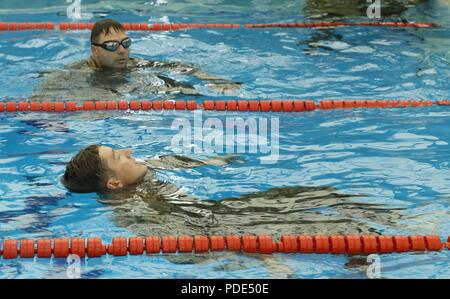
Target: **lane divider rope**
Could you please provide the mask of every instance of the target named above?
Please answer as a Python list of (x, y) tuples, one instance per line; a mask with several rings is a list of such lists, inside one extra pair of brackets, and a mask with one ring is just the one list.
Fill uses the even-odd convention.
[(442, 106), (450, 106), (450, 100), (441, 100), (437, 101), (423, 100), (323, 100), (318, 103), (311, 100), (204, 100), (201, 105), (194, 100), (155, 100), (129, 101), (121, 100), (119, 101), (84, 101), (80, 106), (74, 101), (57, 101), (53, 102), (49, 101), (14, 101), (0, 102), (0, 112), (24, 112), (28, 111), (39, 112), (67, 112), (84, 111), (107, 110), (192, 110), (198, 109), (222, 111), (259, 112), (295, 112), (312, 111), (318, 109), (326, 110), (341, 109), (399, 108), (414, 107), (426, 107), (435, 105)]
[(280, 253), (352, 254), (389, 253), (440, 251), (450, 247), (450, 236), (447, 241), (442, 243), (439, 236), (385, 236), (363, 235), (282, 235), (278, 242), (274, 242), (270, 235), (247, 235), (209, 236), (203, 235), (189, 236), (185, 235), (180, 237), (170, 236), (162, 236), (132, 237), (128, 238), (122, 237), (114, 237), (111, 244), (103, 244), (101, 238), (96, 237), (86, 238), (62, 238), (33, 240), (27, 239), (22, 240), (8, 239), (3, 240), (3, 248), (0, 247), (0, 253), (4, 259), (29, 258), (36, 256), (40, 258), (64, 258), (71, 254), (75, 254), (81, 257), (100, 257), (106, 254), (116, 256), (151, 254), (188, 253), (205, 253), (219, 251), (228, 251), (265, 254)]
[[(250, 29), (255, 28), (312, 28), (331, 27), (354, 26), (399, 27), (431, 28), (440, 26), (434, 23), (412, 22), (310, 22), (308, 23), (285, 23), (263, 24), (193, 24), (181, 23), (177, 24), (161, 23), (150, 24), (146, 23), (122, 23), (126, 30), (131, 31), (159, 31), (180, 30), (206, 28), (208, 29), (215, 28), (229, 29), (242, 28)], [(0, 22), (0, 31), (12, 31), (35, 30), (58, 30), (62, 31), (75, 30), (91, 30), (95, 23), (86, 23), (64, 22), (57, 23), (51, 22)]]

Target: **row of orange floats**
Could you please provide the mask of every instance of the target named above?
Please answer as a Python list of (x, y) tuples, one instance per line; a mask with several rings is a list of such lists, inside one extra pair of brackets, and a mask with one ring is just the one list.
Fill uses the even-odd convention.
[[(406, 27), (425, 28), (438, 27), (438, 25), (433, 23), (401, 22), (311, 22), (307, 23), (286, 23), (264, 24), (246, 24), (242, 25), (238, 24), (231, 24), (223, 23), (213, 24), (197, 23), (193, 24), (185, 23), (157, 23), (153, 24), (143, 23), (122, 23), (122, 24), (126, 30), (139, 31), (146, 31), (150, 30), (157, 31), (180, 30), (186, 29), (209, 28), (276, 28), (313, 28), (326, 27), (349, 26), (369, 26)], [(95, 23), (63, 22), (57, 23), (51, 22), (0, 22), (0, 31), (36, 30), (91, 30)]]
[(434, 23), (428, 23), (406, 22), (317, 22), (313, 23), (286, 23), (264, 24), (249, 24), (243, 25), (247, 28), (270, 28), (279, 27), (283, 28), (290, 27), (304, 28), (325, 27), (350, 26), (359, 26), (396, 27), (408, 27), (425, 28), (438, 27), (438, 25)]
[(0, 247), (0, 253), (4, 259), (29, 258), (36, 256), (40, 258), (49, 258), (53, 256), (57, 258), (64, 258), (71, 254), (75, 254), (81, 257), (99, 257), (106, 254), (117, 256), (150, 254), (191, 253), (204, 253), (218, 251), (226, 251), (267, 254), (280, 253), (354, 254), (387, 253), (397, 253), (413, 251), (439, 251), (450, 246), (450, 236), (445, 243), (440, 240), (439, 236), (404, 236), (346, 235), (283, 235), (278, 242), (274, 242), (271, 235), (240, 235), (216, 236), (196, 235), (198, 236), (164, 236), (132, 237), (128, 238), (122, 237), (114, 237), (111, 244), (104, 244), (100, 238), (93, 237), (86, 240), (82, 238), (65, 238), (30, 240), (21, 240), (7, 239), (3, 240), (3, 247)]
[(33, 111), (56, 112), (90, 111), (99, 110), (194, 110), (198, 109), (224, 111), (251, 111), (274, 112), (293, 112), (312, 111), (318, 109), (326, 110), (351, 108), (355, 109), (370, 108), (386, 108), (419, 107), (437, 105), (446, 106), (450, 105), (450, 100), (433, 101), (427, 100), (324, 100), (317, 104), (311, 100), (204, 100), (201, 105), (194, 100), (155, 100), (129, 101), (121, 100), (119, 101), (83, 101), (80, 106), (74, 101), (30, 101), (17, 101), (0, 102), (0, 112), (16, 112)]

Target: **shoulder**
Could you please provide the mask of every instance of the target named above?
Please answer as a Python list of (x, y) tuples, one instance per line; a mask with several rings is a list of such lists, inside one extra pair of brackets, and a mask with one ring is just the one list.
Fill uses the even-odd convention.
[(96, 68), (96, 66), (92, 59), (90, 58), (75, 62), (67, 66), (67, 68), (72, 69), (92, 68)]
[(155, 67), (157, 62), (140, 58), (130, 58), (129, 61), (129, 66), (139, 68), (151, 67)]

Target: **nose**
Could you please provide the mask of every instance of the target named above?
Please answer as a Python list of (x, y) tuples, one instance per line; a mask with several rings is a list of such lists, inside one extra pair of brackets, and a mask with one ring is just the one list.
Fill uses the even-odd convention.
[(122, 53), (126, 52), (126, 49), (122, 46), (124, 45), (119, 45), (119, 48), (117, 49), (118, 53), (122, 54)]

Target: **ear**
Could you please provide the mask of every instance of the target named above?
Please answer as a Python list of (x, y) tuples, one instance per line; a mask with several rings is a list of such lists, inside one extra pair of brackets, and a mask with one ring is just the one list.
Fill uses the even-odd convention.
[(118, 189), (123, 188), (123, 185), (121, 181), (116, 178), (112, 177), (113, 178), (108, 179), (107, 184), (107, 188), (110, 190), (114, 190)]

